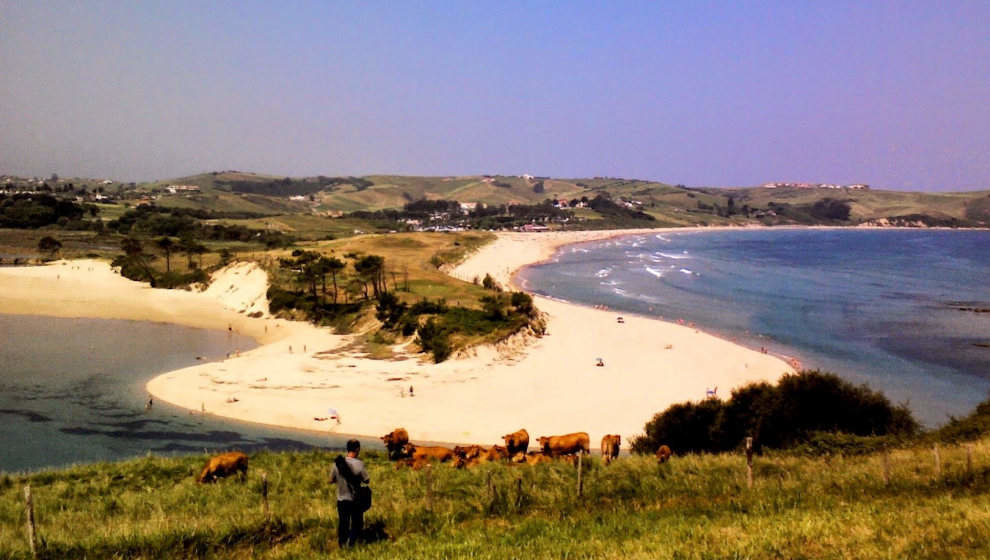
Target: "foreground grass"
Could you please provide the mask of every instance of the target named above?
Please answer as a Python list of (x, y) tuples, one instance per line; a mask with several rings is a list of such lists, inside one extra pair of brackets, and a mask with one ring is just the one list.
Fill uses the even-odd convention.
[[(662, 467), (645, 457), (624, 457), (608, 468), (592, 457), (583, 468), (584, 495), (576, 497), (576, 468), (563, 463), (533, 467), (489, 465), (463, 472), (440, 466), (425, 471), (397, 470), (377, 455), (367, 458), (376, 498), (366, 521), (382, 523), (389, 538), (347, 553), (351, 558), (519, 557), (622, 558), (983, 558), (990, 547), (990, 440), (984, 439), (971, 446), (972, 467), (967, 467), (965, 446), (941, 448), (941, 475), (936, 475), (931, 448), (895, 450), (889, 457), (890, 483), (885, 482), (883, 455), (828, 460), (785, 456), (755, 458), (755, 488), (747, 489), (744, 457), (733, 455), (677, 457)], [(87, 465), (29, 475), (0, 477), (0, 558), (28, 558), (23, 487), (32, 486), (42, 557), (137, 558), (213, 557), (220, 558), (304, 558), (336, 556), (334, 493), (326, 479), (334, 452), (256, 453), (247, 481), (201, 486), (192, 481), (205, 457), (145, 458), (119, 463)], [(260, 473), (268, 475), (270, 517), (263, 515)]]

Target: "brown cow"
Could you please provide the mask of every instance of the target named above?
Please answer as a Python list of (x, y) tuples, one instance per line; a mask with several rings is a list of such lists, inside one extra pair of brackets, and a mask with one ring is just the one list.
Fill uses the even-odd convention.
[(467, 460), (473, 459), (478, 457), (482, 454), (484, 450), (481, 446), (475, 445), (470, 445), (466, 446), (455, 446), (453, 450), (454, 455), (460, 458)]
[(605, 465), (609, 465), (614, 460), (618, 457), (621, 443), (621, 436), (610, 434), (603, 437), (601, 443), (601, 449), (603, 461)]
[(403, 452), (405, 456), (411, 459), (414, 463), (418, 461), (429, 460), (434, 460), (440, 462), (445, 462), (453, 460), (455, 456), (451, 449), (443, 447), (438, 447), (418, 446), (408, 442), (403, 448)]
[(493, 445), (480, 455), (488, 461), (495, 461), (507, 459), (510, 457), (507, 447), (503, 446)]
[(401, 453), (404, 446), (410, 441), (406, 429), (400, 427), (387, 434), (381, 438), (386, 447), (388, 454), (390, 460), (396, 460), (402, 457)]
[(538, 441), (543, 453), (555, 458), (559, 456), (577, 453), (586, 454), (590, 452), (589, 435), (585, 432), (578, 432), (559, 436), (539, 437)]
[(524, 457), (524, 461), (529, 465), (535, 465), (543, 463), (548, 463), (552, 462), (552, 458), (542, 452), (529, 452)]
[(205, 466), (197, 479), (198, 483), (214, 482), (221, 478), (231, 475), (238, 472), (242, 481), (246, 478), (248, 466), (248, 456), (241, 452), (228, 452), (209, 458)]
[(656, 452), (656, 456), (659, 464), (663, 464), (672, 456), (672, 452), (670, 448), (666, 445), (661, 445)]
[(524, 428), (502, 437), (508, 450), (508, 455), (512, 457), (519, 453), (524, 453), (528, 450), (530, 438), (528, 432)]

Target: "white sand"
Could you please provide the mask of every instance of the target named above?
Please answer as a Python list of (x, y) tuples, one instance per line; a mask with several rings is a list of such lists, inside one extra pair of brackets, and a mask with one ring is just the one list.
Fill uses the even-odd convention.
[[(500, 350), (483, 347), (468, 357), (437, 364), (427, 363), (418, 355), (395, 361), (365, 359), (348, 346), (354, 339), (303, 323), (271, 319), (267, 314), (265, 273), (249, 264), (237, 264), (218, 273), (209, 289), (202, 293), (152, 289), (114, 274), (105, 262), (75, 260), (42, 267), (0, 268), (0, 312), (160, 321), (214, 329), (232, 328), (258, 340), (262, 346), (221, 362), (207, 363), (159, 375), (146, 386), (155, 397), (190, 409), (258, 423), (375, 437), (401, 426), (407, 428), (413, 440), (491, 444), (501, 442), (500, 436), (525, 427), (532, 437), (587, 430), (595, 446), (606, 433), (622, 434), (624, 446), (655, 413), (674, 403), (704, 398), (706, 387), (719, 386), (719, 396), (727, 396), (733, 387), (759, 380), (773, 381), (792, 369), (783, 361), (686, 327), (626, 314), (624, 324), (617, 324), (615, 313), (535, 297), (538, 308), (548, 314), (548, 335), (525, 344), (513, 339)], [(559, 245), (611, 236), (617, 232), (569, 232), (563, 233), (503, 234), (450, 273), (466, 280), (489, 273), (505, 286), (519, 267), (550, 257)], [(332, 406), (340, 413), (341, 423), (320, 420)], [(261, 319), (246, 316), (261, 311)], [(407, 397), (412, 384), (416, 397)], [(599, 356), (606, 366), (594, 365)]]

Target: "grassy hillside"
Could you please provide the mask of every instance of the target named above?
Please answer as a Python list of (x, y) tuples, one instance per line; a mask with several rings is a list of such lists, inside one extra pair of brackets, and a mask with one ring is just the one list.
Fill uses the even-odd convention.
[[(577, 468), (565, 462), (537, 466), (483, 465), (470, 470), (455, 470), (443, 464), (421, 471), (394, 468), (379, 455), (366, 454), (376, 503), (365, 519), (381, 528), (388, 537), (345, 554), (354, 558), (431, 558), (446, 557), (501, 558), (985, 558), (990, 542), (990, 440), (984, 438), (968, 448), (944, 445), (939, 449), (941, 472), (936, 471), (931, 447), (897, 449), (886, 455), (820, 458), (773, 455), (754, 458), (754, 487), (747, 488), (746, 461), (742, 454), (676, 456), (660, 467), (650, 456), (623, 457), (607, 468), (594, 456), (582, 464), (583, 496), (577, 497)], [(336, 558), (334, 489), (326, 482), (335, 451), (314, 451), (252, 454), (246, 483), (231, 479), (205, 486), (193, 482), (206, 456), (148, 457), (118, 463), (85, 465), (62, 470), (0, 477), (0, 558), (30, 558), (25, 528), (24, 486), (31, 485), (41, 558)], [(262, 502), (262, 472), (267, 476), (270, 518), (264, 516)]]
[[(527, 178), (512, 176), (424, 177), (381, 175), (351, 178), (306, 177), (294, 179), (238, 172), (211, 173), (142, 185), (141, 189), (158, 189), (168, 184), (194, 184), (204, 189), (201, 194), (164, 197), (159, 204), (276, 214), (298, 212), (345, 212), (399, 208), (409, 202), (422, 199), (444, 199), (495, 205), (537, 203), (547, 199), (574, 200), (602, 195), (634, 204), (657, 219), (655, 226), (727, 225), (824, 223), (834, 225), (852, 225), (863, 223), (914, 225), (987, 226), (990, 222), (990, 191), (951, 193), (900, 192), (879, 190), (768, 188), (690, 188), (634, 179), (600, 178), (591, 179)], [(834, 222), (809, 213), (810, 206), (825, 199), (837, 200), (850, 205), (849, 219)], [(237, 185), (256, 185), (254, 196), (235, 190)], [(306, 201), (287, 201), (288, 196), (306, 192)], [(578, 214), (590, 221), (601, 217), (586, 211)], [(780, 212), (774, 205), (792, 206), (796, 210)]]

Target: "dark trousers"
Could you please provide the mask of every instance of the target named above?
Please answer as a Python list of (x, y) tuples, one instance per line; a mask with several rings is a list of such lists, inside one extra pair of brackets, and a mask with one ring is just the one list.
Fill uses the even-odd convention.
[(348, 500), (337, 501), (338, 517), (338, 543), (340, 547), (351, 546), (357, 543), (360, 538), (363, 526), (363, 512), (356, 506), (354, 501)]

